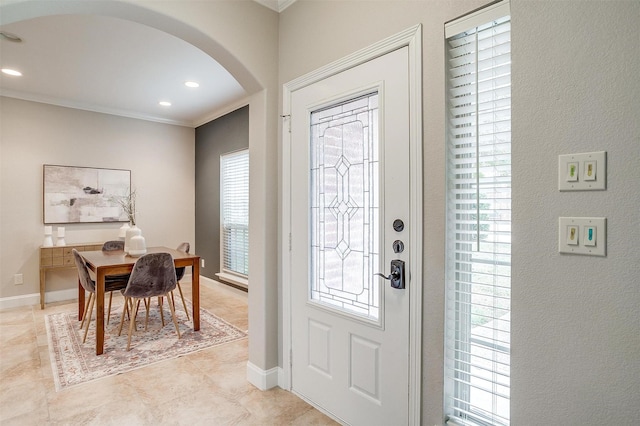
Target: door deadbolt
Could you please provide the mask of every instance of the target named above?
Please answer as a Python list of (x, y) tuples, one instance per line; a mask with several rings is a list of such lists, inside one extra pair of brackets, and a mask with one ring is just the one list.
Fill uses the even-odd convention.
[(404, 228), (404, 222), (400, 219), (395, 219), (393, 223), (393, 229), (397, 232), (401, 232)]
[(402, 253), (404, 250), (404, 243), (400, 240), (395, 240), (392, 245), (395, 254)]

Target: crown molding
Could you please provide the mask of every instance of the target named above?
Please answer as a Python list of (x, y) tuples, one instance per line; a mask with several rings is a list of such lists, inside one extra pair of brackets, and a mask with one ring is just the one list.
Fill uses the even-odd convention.
[(297, 0), (253, 0), (266, 7), (279, 13), (283, 11)]
[(2, 89), (0, 92), (0, 96), (41, 103), (87, 111), (118, 116), (167, 124), (186, 127), (195, 127), (195, 123), (186, 121), (174, 120), (148, 114), (143, 114), (138, 112), (113, 108), (109, 108), (92, 104), (78, 102), (74, 102), (54, 97), (50, 97), (28, 93)]

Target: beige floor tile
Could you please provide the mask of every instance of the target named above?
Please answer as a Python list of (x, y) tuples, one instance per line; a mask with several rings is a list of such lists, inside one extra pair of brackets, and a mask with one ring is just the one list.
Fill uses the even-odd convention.
[(1, 326), (15, 325), (24, 324), (29, 324), (33, 325), (33, 318), (32, 309), (29, 307), (21, 307), (4, 310), (0, 316), (0, 330), (2, 330)]
[(225, 395), (217, 391), (214, 386), (196, 394), (176, 398), (170, 402), (158, 407), (156, 412), (160, 418), (161, 424), (194, 425), (228, 425), (239, 424), (249, 417), (249, 413), (242, 405), (232, 398), (229, 398)]
[[(56, 392), (50, 360), (45, 324), (45, 316), (54, 313), (77, 310), (77, 301), (49, 303), (44, 311), (38, 305), (0, 311), (0, 422), (1, 426), (18, 425), (238, 425), (246, 426), (291, 425), (336, 425), (333, 421), (294, 395), (278, 388), (262, 392), (246, 381), (248, 339), (243, 339), (149, 366), (119, 375), (105, 378)], [(219, 316), (242, 330), (248, 327), (246, 293), (218, 284), (212, 286), (201, 284), (201, 307)], [(181, 284), (186, 298), (191, 298), (191, 283), (187, 280)]]
[(267, 391), (261, 391), (255, 388), (250, 392), (239, 400), (250, 412), (255, 419), (259, 420), (264, 424), (289, 424), (308, 411), (313, 409), (310, 405), (290, 393), (278, 388), (271, 389)]
[(291, 424), (293, 426), (338, 426), (339, 424), (326, 416), (322, 412), (312, 409), (307, 411), (302, 415), (294, 420)]
[(10, 378), (6, 382), (3, 374), (3, 384), (0, 393), (0, 424), (4, 425), (5, 422), (21, 420), (30, 423), (29, 419), (37, 420), (47, 416), (47, 409), (46, 391), (38, 377), (32, 378), (32, 380), (22, 381), (14, 383), (7, 387), (5, 384)]
[(36, 336), (35, 328), (32, 319), (25, 323), (0, 326), (0, 347), (24, 344), (32, 342)]

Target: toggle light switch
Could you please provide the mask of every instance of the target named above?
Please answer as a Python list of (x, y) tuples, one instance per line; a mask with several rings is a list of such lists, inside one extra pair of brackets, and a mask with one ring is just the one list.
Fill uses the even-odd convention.
[(577, 182), (578, 180), (579, 167), (577, 162), (572, 162), (567, 164), (567, 179), (566, 177), (567, 182)]
[(596, 246), (597, 227), (593, 226), (587, 226), (585, 227), (584, 228), (584, 233), (583, 242), (585, 246)]
[(567, 239), (566, 244), (571, 245), (578, 245), (579, 239), (579, 230), (578, 226), (568, 226), (567, 229)]
[(585, 181), (595, 181), (596, 179), (596, 172), (597, 162), (595, 161), (585, 161), (583, 170), (582, 179)]
[(558, 245), (560, 253), (578, 254), (600, 256), (606, 256), (606, 218), (602, 217), (559, 217)]

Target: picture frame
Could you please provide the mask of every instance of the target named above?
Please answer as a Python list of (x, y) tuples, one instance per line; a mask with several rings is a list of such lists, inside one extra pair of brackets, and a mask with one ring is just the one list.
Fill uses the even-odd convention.
[(99, 223), (112, 222), (128, 222), (128, 218), (118, 200), (129, 195), (131, 188), (131, 170), (71, 166), (53, 165), (43, 164), (43, 224)]

